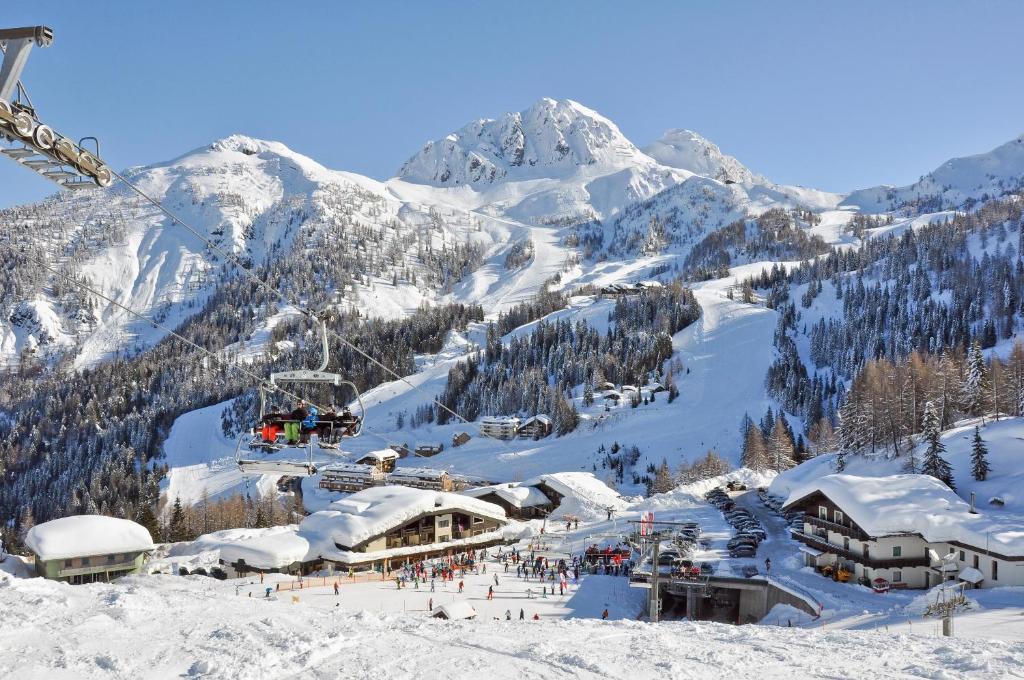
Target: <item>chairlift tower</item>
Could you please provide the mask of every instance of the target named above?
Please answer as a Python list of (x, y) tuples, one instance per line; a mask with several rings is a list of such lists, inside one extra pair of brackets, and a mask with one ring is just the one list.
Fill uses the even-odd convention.
[(35, 172), (63, 188), (72, 190), (110, 186), (114, 175), (101, 158), (98, 138), (84, 137), (76, 142), (41, 121), (22, 81), (21, 76), (33, 47), (49, 47), (53, 41), (53, 30), (45, 26), (0, 29), (0, 48), (3, 58), (0, 68), (0, 154)]

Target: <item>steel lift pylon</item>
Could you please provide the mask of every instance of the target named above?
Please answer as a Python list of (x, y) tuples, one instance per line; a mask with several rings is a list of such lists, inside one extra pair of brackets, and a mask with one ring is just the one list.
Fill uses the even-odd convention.
[[(20, 78), (33, 46), (47, 47), (53, 42), (53, 30), (46, 26), (0, 29), (0, 49), (3, 53), (3, 60), (0, 66), (0, 153), (67, 189), (78, 189), (109, 186), (113, 178), (111, 171), (100, 158), (99, 143), (95, 137), (84, 137), (76, 143), (40, 121)], [(84, 143), (92, 141), (92, 148), (85, 148)]]

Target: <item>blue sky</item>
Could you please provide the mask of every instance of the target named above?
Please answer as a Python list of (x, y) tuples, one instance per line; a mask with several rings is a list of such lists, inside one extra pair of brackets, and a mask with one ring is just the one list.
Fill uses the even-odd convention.
[[(329, 166), (385, 179), (427, 140), (442, 136), (472, 119), (525, 108), (541, 96), (576, 99), (616, 121), (625, 134), (641, 147), (672, 126), (695, 129), (752, 168), (778, 181), (841, 191), (877, 184), (910, 182), (950, 157), (985, 151), (1024, 132), (1024, 52), (1019, 47), (1019, 28), (1024, 25), (1024, 3), (1014, 2), (779, 2), (570, 2), (240, 2), (58, 2), (36, 0), (0, 9), (0, 26), (46, 23), (56, 30), (54, 46), (33, 52), (24, 79), (43, 119), (70, 136), (99, 135), (106, 157), (116, 168), (162, 161), (234, 132), (281, 141)], [(0, 207), (35, 200), (52, 191), (50, 184), (10, 162), (0, 165)]]

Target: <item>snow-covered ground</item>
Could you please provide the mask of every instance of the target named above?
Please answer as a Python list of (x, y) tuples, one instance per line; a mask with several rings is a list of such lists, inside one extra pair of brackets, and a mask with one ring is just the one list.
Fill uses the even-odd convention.
[[(1024, 648), (1008, 642), (955, 639), (941, 641), (916, 635), (677, 622), (654, 625), (632, 621), (564, 620), (492, 620), (445, 622), (426, 618), (425, 592), (410, 600), (407, 612), (355, 611), (334, 604), (333, 594), (301, 593), (297, 604), (288, 597), (269, 599), (234, 594), (234, 586), (203, 577), (136, 577), (114, 585), (66, 586), (30, 579), (0, 589), (4, 615), (0, 619), (0, 666), (10, 677), (51, 680), (93, 678), (283, 678), (287, 677), (404, 678), (538, 677), (553, 678), (661, 677), (856, 678), (895, 678), (1014, 677), (1024, 665)], [(342, 604), (350, 596), (343, 588)]]
[[(732, 626), (712, 623), (664, 622), (654, 625), (635, 620), (644, 610), (644, 590), (630, 589), (624, 577), (584, 575), (562, 595), (540, 592), (551, 583), (517, 578), (513, 566), (507, 573), (491, 554), (486, 573), (469, 573), (452, 581), (397, 587), (394, 581), (349, 581), (343, 573), (337, 597), (332, 585), (307, 576), (301, 589), (286, 575), (219, 581), (204, 577), (138, 576), (107, 584), (73, 586), (36, 579), (6, 577), (21, 561), (11, 557), (0, 568), (0, 668), (18, 678), (206, 677), (221, 678), (338, 677), (515, 677), (596, 678), (611, 675), (642, 677), (878, 678), (883, 677), (1015, 677), (1024, 665), (1024, 649), (1020, 645), (1024, 593), (1003, 589), (970, 594), (978, 604), (957, 619), (957, 637), (936, 642), (934, 620), (921, 618), (923, 592), (878, 596), (861, 587), (837, 583), (796, 568), (796, 545), (782, 537), (769, 512), (749, 493), (737, 497), (761, 516), (770, 535), (756, 558), (773, 557), (773, 578), (796, 587), (819, 587), (826, 614), (818, 621), (784, 607), (776, 607), (762, 625)], [(584, 523), (572, 531), (549, 521), (542, 545), (531, 546), (550, 559), (576, 553), (592, 543), (606, 544), (645, 509), (665, 520), (697, 519), (713, 543), (698, 559), (720, 558), (728, 529), (717, 510), (700, 500), (704, 490), (725, 478), (678, 489), (623, 509), (613, 520)], [(473, 621), (445, 622), (428, 618), (429, 606), (466, 602), (479, 614)], [(765, 483), (768, 478), (744, 470), (734, 475), (750, 484)], [(280, 581), (285, 589), (264, 595)], [(494, 600), (487, 600), (488, 587), (494, 587)], [(609, 621), (597, 620), (607, 608)]]

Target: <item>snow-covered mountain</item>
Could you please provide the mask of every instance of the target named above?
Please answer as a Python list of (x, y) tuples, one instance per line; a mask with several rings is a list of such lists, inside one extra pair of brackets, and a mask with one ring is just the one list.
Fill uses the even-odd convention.
[(695, 132), (684, 129), (667, 130), (660, 139), (645, 147), (643, 151), (663, 165), (688, 171), (698, 175), (722, 181), (729, 181), (748, 185), (769, 183), (767, 179), (753, 173), (734, 157), (722, 153), (719, 147)]
[[(563, 287), (636, 278), (655, 268), (683, 262), (692, 247), (725, 225), (778, 208), (825, 214), (825, 224), (816, 230), (830, 243), (851, 242), (841, 227), (856, 211), (877, 212), (912, 203), (920, 209), (953, 205), (1018, 188), (1024, 176), (1024, 137), (988, 153), (950, 161), (911, 187), (866, 189), (846, 196), (773, 183), (695, 132), (675, 128), (641, 150), (610, 120), (574, 101), (543, 98), (525, 110), (476, 121), (425, 147), (404, 164), (396, 177), (384, 182), (327, 168), (279, 143), (234, 135), (166, 162), (129, 170), (132, 180), (220, 246), (255, 267), (288, 256), (313, 260), (327, 253), (344, 263), (345, 281), (334, 282), (343, 304), (372, 316), (401, 316), (425, 302), (464, 301), (481, 303), (490, 314), (533, 296), (547, 282), (558, 277)], [(231, 272), (203, 244), (125, 188), (116, 185), (109, 190), (61, 196), (2, 212), (0, 242), (16, 243), (81, 277), (119, 302), (173, 325), (195, 311)], [(26, 349), (45, 354), (73, 347), (77, 366), (88, 365), (121, 350), (144, 350), (163, 334), (28, 267), (17, 267), (2, 280), (6, 295), (0, 301), (0, 361), (11, 365)], [(515, 248), (529, 257), (512, 268), (504, 256)], [(811, 222), (800, 221), (801, 228), (816, 231)]]
[(575, 101), (543, 98), (525, 111), (505, 113), (497, 119), (480, 119), (437, 141), (430, 142), (399, 169), (399, 181), (450, 189), (464, 200), (512, 218), (539, 224), (576, 221), (613, 215), (630, 203), (644, 199), (693, 174), (659, 164), (625, 137), (613, 122)]
[[(431, 302), (453, 282), (439, 275), (442, 267), (427, 254), (476, 244), (482, 252), (508, 240), (509, 229), (452, 207), (419, 204), (396, 198), (382, 183), (359, 175), (330, 170), (279, 143), (234, 135), (166, 162), (127, 171), (129, 179), (219, 247), (251, 266), (304, 252), (310, 260), (329, 257), (334, 264), (350, 262), (351, 280), (341, 292), (346, 306), (371, 316), (400, 316), (424, 302)], [(22, 233), (34, 234), (27, 245), (57, 266), (90, 281), (93, 287), (120, 303), (174, 326), (194, 311), (224, 279), (237, 273), (199, 240), (119, 183), (109, 190), (58, 196), (38, 205), (6, 211), (0, 240), (14, 242)], [(99, 300), (90, 300), (88, 311), (71, 304), (53, 289), (53, 280), (30, 271), (15, 271), (27, 293), (23, 299), (5, 299), (0, 327), (0, 352), (8, 363), (26, 349), (47, 351), (76, 346), (76, 366), (88, 365), (123, 349), (146, 348), (164, 333), (135, 321), (130, 315)]]
[(922, 213), (963, 207), (967, 202), (999, 197), (1024, 187), (1024, 134), (988, 152), (949, 160), (914, 183), (903, 187), (880, 186), (854, 191), (844, 200), (842, 204), (870, 213), (878, 213), (901, 210), (911, 213)]

